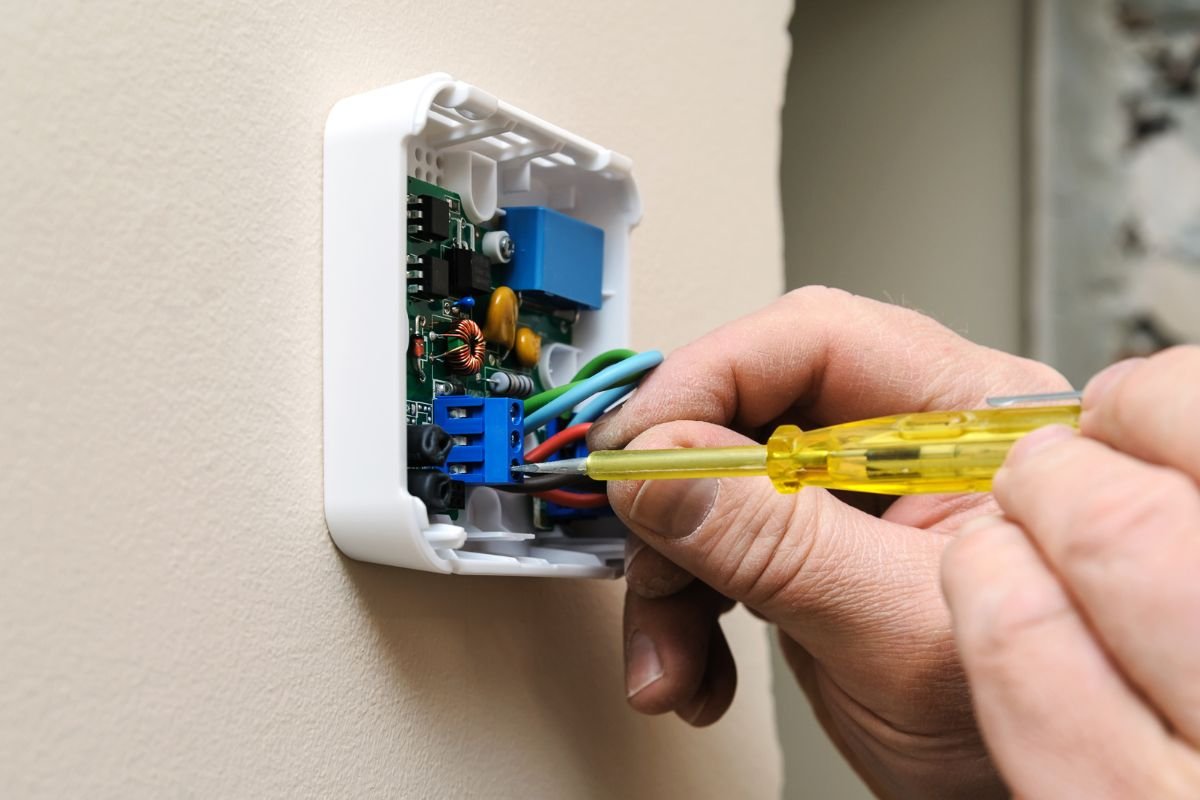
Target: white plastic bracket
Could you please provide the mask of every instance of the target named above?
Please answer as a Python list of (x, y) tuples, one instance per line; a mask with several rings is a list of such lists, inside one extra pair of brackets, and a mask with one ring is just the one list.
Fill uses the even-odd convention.
[(446, 186), (461, 195), (465, 212), (476, 222), (490, 219), (507, 205), (545, 205), (604, 229), (603, 308), (581, 314), (573, 339), (582, 359), (627, 344), (629, 316), (628, 276), (629, 236), (642, 213), (629, 159), (522, 111), (480, 89), (442, 74), (433, 74), (344, 99), (332, 109), (325, 128), (324, 217), (324, 423), (325, 513), (332, 539), (345, 554), (359, 560), (446, 573), (595, 577), (616, 575), (622, 555), (621, 540), (572, 539), (557, 531), (534, 531), (526, 499), (482, 487), (473, 490), (458, 520), (429, 514), (421, 501), (407, 493), (405, 362), (409, 327), (406, 302), (407, 180), (409, 176)]

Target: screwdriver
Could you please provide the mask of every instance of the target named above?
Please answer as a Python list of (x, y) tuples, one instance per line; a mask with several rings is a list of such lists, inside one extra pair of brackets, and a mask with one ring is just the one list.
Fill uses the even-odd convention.
[(995, 474), (1015, 441), (1037, 429), (1054, 423), (1078, 427), (1080, 408), (1075, 405), (921, 412), (870, 419), (806, 431), (792, 425), (779, 426), (764, 445), (712, 448), (684, 448), (664, 450), (598, 450), (585, 457), (514, 466), (514, 471), (529, 474), (576, 474), (600, 481), (758, 476), (768, 476), (779, 493), (793, 493), (805, 486), (885, 494), (989, 492)]

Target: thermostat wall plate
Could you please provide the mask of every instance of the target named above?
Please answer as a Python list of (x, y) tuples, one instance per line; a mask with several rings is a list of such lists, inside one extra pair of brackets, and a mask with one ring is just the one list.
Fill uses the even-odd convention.
[[(324, 452), (325, 514), (331, 536), (342, 553), (359, 560), (437, 572), (500, 575), (607, 577), (620, 573), (624, 534), (615, 520), (593, 520), (586, 535), (538, 517), (537, 501), (485, 485), (456, 485), (459, 508), (436, 509), (409, 490), (408, 428), (432, 418), (430, 399), (445, 391), (487, 396), (486, 377), (507, 370), (506, 386), (521, 388), (526, 381), (544, 389), (565, 382), (591, 356), (627, 344), (629, 325), (629, 240), (642, 211), (629, 159), (517, 108), (476, 87), (443, 74), (433, 74), (344, 99), (333, 108), (327, 120), (324, 147)], [(538, 297), (517, 292), (543, 337), (538, 364), (504, 368), (506, 353), (488, 354), (488, 366), (462, 379), (439, 380), (439, 326), (467, 319), (468, 298), (440, 297), (452, 280), (480, 283), (480, 257), (500, 258), (505, 208), (539, 207), (602, 231), (599, 308), (585, 289), (596, 273), (551, 276), (547, 282), (586, 301), (573, 307), (538, 306)], [(431, 226), (463, 264), (464, 274), (429, 280), (414, 235), (427, 235)], [(430, 208), (431, 217), (420, 230), (421, 213), (409, 209)], [(570, 270), (570, 263), (543, 264), (545, 270)]]

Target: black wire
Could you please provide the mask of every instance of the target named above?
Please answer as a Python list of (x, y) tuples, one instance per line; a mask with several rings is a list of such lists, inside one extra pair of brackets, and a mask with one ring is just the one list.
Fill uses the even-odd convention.
[(598, 481), (586, 476), (580, 476), (580, 480), (576, 484), (570, 487), (578, 491), (603, 494), (607, 494), (607, 484), (603, 481)]
[(566, 487), (577, 488), (577, 484), (585, 482), (592, 484), (596, 483), (585, 475), (579, 474), (545, 474), (526, 477), (523, 482), (509, 485), (492, 485), (491, 488), (510, 493), (526, 494), (542, 492)]

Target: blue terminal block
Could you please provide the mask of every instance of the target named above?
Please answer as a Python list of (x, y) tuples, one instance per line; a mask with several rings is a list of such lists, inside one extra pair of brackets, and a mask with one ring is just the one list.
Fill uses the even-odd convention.
[(433, 400), (433, 421), (449, 435), (453, 443), (443, 469), (452, 479), (469, 484), (507, 485), (518, 482), (511, 471), (513, 467), (523, 463), (524, 418), (522, 401), (504, 397), (489, 398), (461, 395), (436, 396)]
[(600, 309), (602, 300), (604, 232), (599, 228), (545, 207), (529, 206), (505, 208), (504, 227), (515, 245), (511, 263), (499, 271), (504, 284), (519, 292), (537, 293), (549, 303), (574, 308)]

